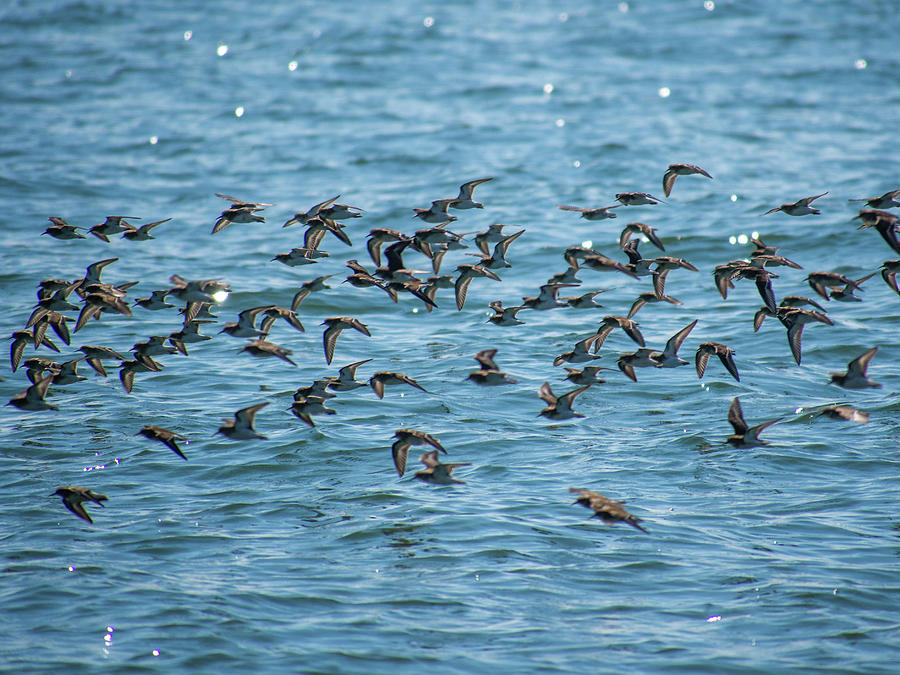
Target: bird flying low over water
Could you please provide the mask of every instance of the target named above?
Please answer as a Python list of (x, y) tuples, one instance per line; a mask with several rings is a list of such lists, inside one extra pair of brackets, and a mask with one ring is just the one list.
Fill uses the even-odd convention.
[(744, 419), (739, 397), (735, 397), (733, 400), (728, 412), (728, 420), (734, 429), (734, 434), (726, 438), (727, 442), (736, 447), (741, 448), (747, 448), (764, 445), (769, 445), (769, 443), (759, 438), (759, 434), (765, 429), (784, 418), (779, 418), (751, 427), (748, 426)]
[(218, 428), (218, 432), (233, 440), (242, 440), (261, 439), (265, 440), (267, 437), (257, 433), (254, 427), (255, 416), (258, 411), (268, 405), (268, 401), (261, 403), (238, 410), (234, 415), (233, 419), (223, 419), (224, 424)]
[(75, 486), (66, 486), (58, 488), (51, 496), (60, 496), (65, 507), (71, 512), (86, 522), (93, 523), (93, 520), (84, 507), (83, 502), (88, 501), (95, 503), (102, 507), (104, 506), (102, 502), (108, 500), (107, 496), (93, 491), (87, 488)]
[(553, 420), (563, 420), (570, 419), (574, 417), (583, 418), (585, 415), (575, 412), (572, 408), (572, 403), (577, 396), (588, 389), (590, 385), (586, 385), (561, 395), (558, 397), (554, 395), (548, 382), (544, 382), (541, 386), (539, 392), (539, 397), (548, 404), (539, 414)]
[(392, 455), (394, 464), (399, 476), (402, 477), (405, 472), (409, 448), (413, 446), (430, 445), (439, 451), (446, 453), (446, 451), (437, 438), (426, 432), (410, 429), (397, 429), (395, 433), (396, 440), (392, 446)]
[(706, 369), (710, 356), (717, 356), (728, 371), (736, 381), (740, 381), (739, 373), (733, 358), (735, 351), (724, 344), (713, 342), (705, 342), (700, 344), (696, 353), (695, 364), (698, 379), (702, 379)]
[(674, 163), (669, 165), (663, 177), (663, 182), (664, 194), (667, 198), (670, 194), (676, 179), (680, 175), (687, 175), (698, 174), (706, 177), (712, 179), (712, 176), (703, 169), (696, 165), (681, 163)]
[(181, 441), (188, 442), (186, 438), (182, 435), (164, 428), (152, 425), (145, 425), (137, 434), (152, 440), (156, 440), (164, 444), (184, 460), (188, 459), (181, 450), (176, 441)]
[(800, 216), (812, 214), (821, 214), (820, 210), (810, 206), (812, 202), (828, 194), (827, 192), (813, 196), (804, 198), (792, 203), (786, 203), (769, 210), (761, 215), (765, 215), (780, 211), (792, 216)]
[(582, 488), (574, 488), (570, 487), (568, 492), (579, 495), (574, 504), (579, 504), (594, 511), (593, 517), (599, 518), (607, 525), (613, 525), (619, 522), (623, 522), (641, 531), (649, 534), (650, 532), (640, 525), (641, 519), (628, 512), (623, 506), (625, 502), (612, 500), (597, 492)]
[(465, 481), (454, 479), (451, 474), (454, 469), (464, 466), (469, 466), (471, 463), (460, 463), (444, 464), (440, 463), (437, 449), (421, 454), (420, 461), (425, 464), (427, 468), (416, 472), (415, 478), (429, 483), (443, 485), (464, 484)]
[(832, 373), (830, 382), (847, 389), (882, 388), (881, 384), (867, 377), (867, 371), (869, 364), (878, 351), (878, 347), (873, 347), (849, 362), (847, 373)]

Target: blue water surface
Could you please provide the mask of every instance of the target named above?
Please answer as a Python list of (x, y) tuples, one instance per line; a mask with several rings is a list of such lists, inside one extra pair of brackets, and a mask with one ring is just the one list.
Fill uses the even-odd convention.
[[(775, 295), (815, 295), (803, 278), (815, 270), (862, 278), (896, 255), (872, 230), (856, 230), (857, 199), (900, 188), (896, 148), (900, 87), (894, 4), (883, 2), (500, 2), (113, 2), (109, 0), (17, 1), (3, 6), (0, 48), (0, 324), (7, 335), (26, 325), (42, 278), (79, 279), (92, 261), (116, 257), (102, 278), (113, 285), (139, 280), (129, 299), (169, 286), (169, 276), (223, 280), (234, 289), (189, 355), (159, 357), (164, 371), (138, 374), (132, 394), (125, 393), (113, 367), (104, 379), (81, 363), (82, 383), (50, 388), (56, 411), (26, 412), (7, 406), (0, 416), (0, 609), (0, 670), (55, 672), (895, 672), (900, 658), (897, 404), (900, 298), (877, 275), (864, 283), (860, 303), (826, 303), (834, 326), (807, 326), (801, 367), (793, 362), (782, 326), (772, 317), (754, 334), (752, 317), (762, 303), (751, 280), (738, 281), (724, 301), (715, 289), (713, 267), (749, 255), (754, 234), (805, 269), (773, 268)], [(559, 394), (572, 388), (552, 359), (595, 331), (604, 315), (623, 315), (651, 281), (582, 269), (579, 293), (602, 289), (601, 308), (520, 312), (525, 325), (498, 328), (486, 322), (493, 299), (513, 306), (566, 266), (564, 248), (583, 244), (623, 262), (618, 233), (633, 220), (654, 226), (670, 255), (690, 260), (700, 271), (671, 271), (665, 289), (684, 305), (651, 304), (635, 315), (649, 347), (660, 349), (674, 332), (698, 318), (680, 353), (691, 366), (638, 370), (636, 384), (616, 369), (617, 356), (638, 346), (615, 330), (600, 350), (606, 380), (575, 399), (583, 419), (555, 422), (539, 416), (542, 381)], [(342, 284), (351, 257), (373, 269), (364, 243), (370, 228), (421, 229), (411, 210), (455, 194), (461, 182), (490, 176), (474, 193), (485, 208), (456, 212), (455, 232), (476, 233), (497, 222), (527, 231), (511, 247), (502, 280), (474, 279), (461, 312), (450, 289), (439, 291), (431, 314), (415, 299)], [(288, 305), (302, 282), (326, 273), (332, 288), (312, 294), (297, 311), (306, 333), (277, 322), (269, 339), (293, 351), (297, 367), (240, 353), (243, 341), (217, 332), (243, 309), (264, 304)], [(339, 394), (312, 429), (289, 413), (292, 391), (367, 357), (357, 376), (400, 370), (428, 390), (389, 386), (382, 401), (367, 387)], [(74, 335), (71, 346), (25, 354), (67, 360), (85, 343), (118, 349), (181, 328), (178, 313), (135, 308), (133, 317), (106, 314)], [(302, 227), (281, 228), (291, 216), (335, 195), (366, 212), (345, 224), (351, 248), (328, 235), (316, 266), (286, 267), (271, 258), (302, 244)], [(389, 451), (397, 428), (421, 429), (438, 436), (464, 485), (432, 486), (413, 479), (421, 449), (413, 446), (406, 476), (398, 479)], [(51, 215), (88, 228), (112, 214), (171, 221), (154, 229), (155, 241), (57, 240), (41, 235)], [(682, 176), (664, 205), (618, 208), (618, 219), (590, 223), (556, 205), (610, 206), (617, 192), (640, 191), (662, 197), (661, 176), (670, 162), (697, 163), (714, 177)], [(651, 534), (593, 519), (566, 492), (573, 485), (623, 500)], [(737, 395), (750, 425), (783, 417), (763, 434), (769, 446), (738, 450), (726, 444), (728, 406)], [(269, 204), (265, 221), (209, 233), (225, 203), (215, 192)], [(110, 496), (105, 508), (89, 506), (95, 524), (76, 519), (51, 493), (63, 484), (84, 486)], [(237, 409), (266, 401), (256, 427), (268, 440), (232, 441), (214, 432)], [(883, 388), (849, 391), (826, 383), (873, 345), (880, 348), (868, 372)], [(466, 381), (476, 352), (489, 348), (517, 384), (485, 389)], [(324, 362), (320, 322), (339, 315), (359, 317), (372, 335), (343, 331), (331, 366)], [(734, 348), (740, 383), (713, 358), (700, 381), (692, 357), (704, 340)], [(135, 434), (147, 423), (182, 432), (187, 460)], [(824, 192), (819, 216), (760, 215), (774, 206)], [(821, 406), (846, 402), (871, 414), (868, 425), (818, 417)], [(3, 366), (0, 394), (7, 400), (28, 386), (24, 370)], [(447, 253), (441, 272), (475, 261), (469, 249)], [(430, 273), (430, 260), (407, 251), (406, 266)]]

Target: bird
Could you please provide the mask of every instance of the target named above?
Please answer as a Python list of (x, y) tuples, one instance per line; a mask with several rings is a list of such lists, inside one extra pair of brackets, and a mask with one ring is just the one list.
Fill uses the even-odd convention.
[(564, 363), (581, 363), (591, 361), (602, 357), (590, 353), (590, 349), (593, 343), (598, 339), (598, 335), (596, 334), (576, 342), (572, 350), (561, 354), (556, 357), (553, 362), (553, 366), (558, 366)]
[(317, 396), (307, 396), (305, 397), (295, 398), (289, 410), (302, 421), (311, 427), (316, 427), (311, 415), (320, 415), (324, 414), (331, 415), (338, 413), (334, 410), (326, 407), (324, 403), (325, 399)]
[(488, 306), (495, 312), (488, 318), (488, 322), (498, 326), (504, 326), (521, 325), (525, 323), (517, 318), (517, 313), (526, 307), (522, 306), (503, 307), (501, 301), (492, 301)]
[(790, 349), (798, 366), (801, 362), (801, 343), (803, 327), (809, 323), (822, 323), (828, 325), (834, 325), (832, 321), (823, 313), (796, 307), (779, 307), (776, 311), (776, 316), (787, 329), (787, 336)]
[(287, 308), (271, 305), (263, 308), (263, 312), (265, 316), (260, 323), (260, 330), (264, 335), (268, 334), (271, 328), (278, 319), (282, 319), (297, 331), (301, 332), (305, 332), (303, 325), (297, 317), (295, 311)]
[(172, 220), (170, 217), (166, 219), (145, 224), (140, 227), (137, 227), (128, 223), (122, 223), (126, 228), (123, 233), (122, 238), (134, 241), (144, 241), (154, 239), (150, 232), (153, 228)]
[(135, 359), (123, 361), (120, 365), (119, 379), (127, 394), (132, 392), (136, 373), (141, 372), (158, 372), (162, 370), (162, 366), (150, 357), (137, 354)]
[(141, 298), (135, 299), (134, 304), (148, 310), (154, 311), (169, 308), (175, 307), (175, 305), (166, 302), (165, 299), (169, 293), (169, 289), (164, 289), (162, 290), (153, 290), (149, 298)]
[(427, 468), (416, 472), (415, 478), (429, 483), (443, 485), (460, 484), (464, 484), (466, 481), (455, 479), (451, 476), (453, 470), (462, 466), (469, 466), (471, 463), (461, 463), (443, 464), (439, 462), (438, 450), (433, 450), (420, 455), (420, 461), (425, 464)]
[(449, 208), (460, 209), (483, 208), (483, 204), (477, 202), (472, 199), (473, 191), (477, 186), (489, 181), (493, 180), (493, 176), (485, 178), (469, 181), (461, 185), (456, 199), (450, 202)]
[(332, 288), (324, 283), (333, 276), (335, 276), (331, 274), (317, 277), (311, 280), (302, 283), (299, 291), (293, 297), (290, 309), (295, 312), (301, 304), (312, 292), (319, 291)]
[(399, 477), (403, 476), (405, 472), (407, 461), (409, 448), (413, 446), (429, 445), (446, 454), (446, 451), (437, 438), (430, 434), (422, 431), (410, 429), (397, 429), (394, 435), (396, 439), (392, 446), (392, 458)]
[(460, 273), (455, 282), (455, 290), (456, 304), (459, 311), (461, 311), (464, 305), (471, 280), (477, 277), (487, 277), (499, 282), (501, 278), (488, 269), (479, 265), (463, 264), (459, 264), (456, 269)]
[(127, 360), (125, 356), (110, 348), (102, 346), (84, 345), (77, 350), (85, 354), (86, 362), (101, 376), (106, 377), (107, 374), (102, 364), (102, 360), (116, 360), (123, 362)]
[(68, 223), (63, 219), (59, 217), (48, 217), (53, 224), (46, 229), (42, 234), (48, 234), (54, 238), (62, 240), (85, 239), (85, 235), (81, 234), (77, 231), (85, 228), (73, 226)]
[(377, 266), (381, 266), (381, 248), (384, 243), (391, 242), (402, 241), (409, 238), (395, 229), (383, 228), (375, 228), (370, 231), (367, 241), (367, 249), (374, 264)]
[[(34, 341), (35, 337), (34, 332), (30, 330), (21, 330), (14, 332), (11, 336), (13, 340), (10, 347), (10, 359), (13, 372), (16, 371), (22, 358), (26, 346)], [(59, 352), (59, 350), (53, 342), (48, 337), (42, 337), (38, 343), (39, 345), (43, 344), (54, 351)]]
[(323, 334), (323, 339), (324, 351), (327, 365), (331, 363), (333, 356), (335, 347), (338, 337), (344, 328), (352, 328), (365, 335), (371, 338), (371, 334), (366, 325), (356, 318), (343, 316), (326, 318), (321, 325), (326, 325), (327, 327)]
[(832, 373), (830, 382), (847, 389), (882, 388), (881, 384), (870, 379), (867, 375), (867, 371), (869, 364), (878, 351), (878, 347), (873, 347), (849, 362), (847, 373)]
[(658, 366), (652, 358), (654, 351), (649, 348), (641, 348), (632, 353), (621, 354), (617, 362), (618, 368), (632, 381), (637, 382), (637, 380), (634, 368), (639, 367), (653, 367)]
[(553, 393), (549, 383), (544, 381), (539, 390), (539, 397), (548, 404), (538, 415), (554, 420), (563, 420), (570, 419), (574, 417), (583, 418), (585, 415), (575, 412), (572, 408), (572, 404), (575, 398), (590, 387), (590, 385), (585, 385), (570, 391), (557, 397)]
[(688, 362), (678, 357), (677, 353), (683, 342), (699, 321), (695, 320), (677, 332), (668, 340), (664, 349), (662, 352), (654, 352), (649, 356), (653, 362), (657, 367), (666, 368), (676, 367), (689, 364)]
[(384, 389), (386, 385), (408, 384), (426, 393), (429, 393), (412, 378), (402, 373), (396, 372), (383, 371), (374, 373), (368, 382), (376, 395), (380, 400), (384, 395)]
[(646, 224), (639, 222), (627, 223), (620, 236), (619, 243), (620, 248), (624, 248), (626, 243), (629, 241), (631, 234), (639, 234), (644, 236), (655, 246), (665, 252), (664, 246), (656, 233), (656, 229)]
[(739, 397), (735, 397), (732, 402), (728, 412), (728, 420), (734, 430), (734, 434), (726, 438), (727, 442), (736, 447), (741, 448), (748, 448), (763, 445), (769, 445), (769, 443), (759, 438), (759, 434), (768, 427), (784, 418), (779, 418), (757, 425), (753, 427), (749, 427), (744, 419)]
[(71, 512), (80, 518), (90, 523), (94, 522), (84, 507), (83, 502), (88, 501), (95, 503), (104, 508), (103, 501), (107, 501), (108, 497), (104, 495), (87, 488), (75, 486), (65, 486), (58, 488), (51, 496), (60, 496), (65, 507)]
[(561, 205), (557, 206), (558, 209), (566, 211), (581, 212), (581, 217), (587, 220), (594, 221), (616, 218), (618, 215), (611, 210), (619, 207), (623, 204), (617, 204), (608, 207), (592, 208), (584, 208), (566, 205)]
[(505, 258), (508, 247), (518, 237), (526, 231), (523, 229), (513, 234), (505, 237), (496, 243), (491, 255), (485, 254), (468, 254), (472, 256), (479, 258), (477, 265), (489, 269), (506, 268), (511, 267), (510, 263)]
[(832, 419), (850, 421), (858, 423), (867, 423), (871, 420), (869, 414), (846, 405), (824, 406), (819, 412), (819, 416), (826, 416)]
[(733, 358), (736, 351), (723, 344), (714, 342), (704, 342), (699, 345), (695, 358), (695, 365), (698, 379), (702, 379), (706, 369), (709, 358), (714, 355), (718, 357), (726, 369), (736, 381), (740, 381), (739, 373)]
[(124, 221), (127, 219), (138, 220), (141, 218), (128, 216), (107, 216), (105, 222), (89, 228), (89, 232), (98, 238), (108, 243), (110, 242), (109, 235), (119, 234), (131, 228), (138, 229)]
[(655, 292), (648, 291), (648, 292), (641, 293), (632, 305), (626, 318), (631, 319), (645, 304), (661, 302), (666, 302), (675, 305), (683, 305), (683, 303), (675, 298), (667, 295), (658, 296)]
[(511, 378), (500, 370), (494, 359), (498, 349), (488, 349), (477, 352), (474, 357), (480, 366), (479, 370), (470, 373), (467, 378), (477, 384), (485, 386), (493, 386), (507, 384), (514, 384), (518, 382)]
[(310, 208), (307, 212), (296, 212), (283, 226), (285, 228), (298, 223), (305, 225), (310, 219), (317, 218), (322, 211), (330, 207), (336, 200), (340, 198), (340, 195), (319, 203)]
[(603, 308), (604, 306), (594, 301), (595, 297), (600, 294), (606, 292), (606, 290), (598, 290), (587, 292), (579, 296), (562, 297), (561, 300), (566, 302), (570, 306), (577, 309), (592, 309)]
[(53, 378), (52, 374), (39, 379), (25, 390), (17, 394), (9, 401), (7, 405), (11, 405), (21, 410), (29, 411), (58, 410), (58, 407), (45, 401), (45, 397)]
[(169, 335), (169, 342), (173, 346), (183, 355), (187, 355), (186, 343), (195, 343), (210, 340), (212, 336), (199, 334), (199, 328), (201, 325), (214, 322), (207, 320), (203, 320), (195, 319), (184, 323), (182, 330), (174, 332)]
[(478, 233), (474, 236), (474, 241), (479, 250), (486, 255), (490, 253), (489, 244), (501, 241), (504, 237), (502, 230), (509, 225), (495, 223), (490, 225), (486, 231)]
[(713, 177), (703, 169), (695, 165), (683, 163), (674, 163), (669, 165), (663, 177), (663, 184), (664, 194), (667, 198), (670, 194), (676, 179), (680, 175), (686, 175), (699, 174), (711, 179)]
[(800, 216), (812, 214), (821, 214), (820, 210), (810, 206), (813, 201), (828, 194), (827, 192), (810, 197), (804, 198), (792, 203), (786, 203), (769, 210), (761, 215), (765, 215), (780, 211), (792, 216)]
[(900, 288), (898, 288), (896, 277), (897, 273), (900, 273), (900, 260), (888, 260), (881, 264), (881, 273), (882, 277), (889, 288), (899, 295), (900, 295)]
[(365, 382), (355, 381), (357, 368), (373, 359), (370, 358), (349, 364), (340, 369), (338, 377), (332, 378), (328, 385), (328, 388), (337, 391), (349, 391), (366, 386)]
[(594, 352), (596, 353), (613, 330), (617, 328), (621, 329), (636, 343), (641, 347), (645, 347), (645, 342), (643, 336), (638, 328), (639, 323), (621, 316), (608, 315), (604, 317), (598, 329), (594, 343)]
[(223, 419), (224, 423), (216, 433), (220, 433), (233, 440), (267, 439), (267, 437), (260, 434), (255, 430), (254, 426), (255, 416), (258, 411), (269, 404), (268, 401), (240, 409), (234, 415), (234, 419)]
[(603, 384), (607, 381), (598, 377), (598, 371), (610, 369), (598, 366), (586, 365), (582, 370), (566, 367), (567, 374), (565, 379), (579, 385)]
[(164, 444), (182, 459), (188, 460), (178, 445), (177, 441), (189, 442), (186, 437), (170, 430), (154, 425), (145, 425), (136, 435), (141, 435), (151, 440), (156, 440)]
[(618, 522), (623, 522), (645, 533), (650, 533), (640, 525), (641, 519), (628, 512), (623, 506), (625, 502), (612, 500), (597, 492), (587, 489), (570, 487), (568, 492), (579, 495), (574, 504), (579, 504), (594, 511), (593, 517), (598, 517), (607, 525), (613, 525)]
[(240, 350), (241, 353), (246, 352), (253, 356), (262, 358), (271, 357), (276, 357), (292, 365), (297, 366), (295, 362), (288, 357), (294, 352), (271, 342), (261, 339), (253, 339)]
[(224, 333), (232, 337), (241, 338), (247, 337), (252, 338), (265, 337), (269, 331), (255, 328), (256, 317), (262, 312), (268, 309), (270, 306), (259, 306), (241, 311), (238, 316), (238, 321), (226, 323), (220, 333)]
[(873, 198), (849, 199), (849, 202), (865, 201), (867, 206), (872, 209), (886, 209), (900, 206), (900, 189), (889, 191), (878, 197)]
[(432, 201), (432, 206), (428, 209), (414, 208), (414, 216), (428, 223), (438, 224), (458, 220), (455, 216), (449, 215), (447, 211), (451, 204), (457, 200), (454, 199), (441, 199)]
[(873, 276), (875, 272), (871, 273), (853, 281), (853, 285), (845, 285), (844, 288), (832, 288), (829, 294), (831, 299), (843, 302), (861, 302), (862, 299), (854, 294), (854, 290), (862, 290), (861, 284)]
[(808, 275), (806, 279), (810, 286), (815, 292), (826, 300), (830, 300), (829, 289), (843, 287), (845, 292), (857, 289), (857, 282), (841, 274), (832, 272), (815, 272)]
[(896, 253), (900, 253), (900, 241), (897, 237), (897, 231), (900, 226), (900, 217), (884, 210), (872, 209), (865, 209), (860, 211), (854, 219), (859, 219), (863, 222), (857, 229), (862, 229), (875, 228), (877, 232), (881, 235), (883, 239)]
[(524, 297), (520, 309), (548, 310), (558, 307), (567, 307), (568, 303), (559, 301), (557, 297), (560, 288), (574, 287), (578, 284), (567, 284), (552, 283), (541, 285), (538, 297)]
[(645, 205), (653, 205), (665, 202), (647, 193), (637, 192), (626, 192), (622, 193), (618, 193), (614, 196), (620, 203), (626, 206)]

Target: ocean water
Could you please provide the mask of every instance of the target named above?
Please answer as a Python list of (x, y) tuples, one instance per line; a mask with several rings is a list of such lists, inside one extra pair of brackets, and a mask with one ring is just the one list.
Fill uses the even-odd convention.
[[(775, 268), (774, 293), (815, 296), (803, 278), (815, 270), (862, 277), (896, 256), (873, 230), (856, 231), (857, 199), (900, 188), (896, 143), (900, 87), (892, 2), (405, 2), (137, 3), (47, 0), (4, 4), (0, 67), (0, 185), (7, 204), (0, 217), (0, 321), (6, 335), (25, 326), (42, 278), (79, 279), (91, 262), (117, 256), (102, 278), (111, 284), (139, 281), (130, 299), (169, 286), (169, 275), (227, 281), (233, 290), (205, 331), (216, 338), (160, 360), (164, 371), (138, 374), (132, 394), (81, 364), (85, 382), (50, 389), (58, 411), (25, 412), (6, 406), (0, 416), (0, 616), (0, 670), (7, 672), (674, 672), (895, 672), (900, 658), (898, 475), (899, 297), (876, 275), (864, 284), (860, 303), (827, 303), (833, 326), (806, 327), (802, 367), (793, 363), (782, 326), (770, 317), (755, 334), (751, 319), (761, 303), (752, 281), (739, 281), (724, 301), (713, 283), (713, 266), (749, 255), (754, 233), (805, 269)], [(615, 330), (600, 350), (606, 380), (575, 399), (583, 419), (554, 422), (541, 417), (540, 383), (570, 390), (552, 359), (595, 331), (604, 314), (623, 315), (650, 281), (583, 269), (581, 292), (604, 289), (599, 309), (520, 312), (525, 325), (503, 328), (486, 323), (490, 300), (512, 306), (566, 266), (563, 249), (583, 243), (623, 262), (618, 233), (632, 220), (656, 227), (669, 255), (687, 258), (700, 272), (671, 271), (665, 289), (684, 305), (648, 304), (635, 317), (652, 348), (698, 318), (680, 353), (691, 362), (699, 342), (713, 340), (734, 347), (742, 381), (733, 380), (714, 357), (701, 381), (692, 367), (638, 370), (636, 384), (616, 370), (616, 357), (637, 347)], [(496, 222), (527, 230), (511, 247), (501, 282), (476, 278), (460, 312), (449, 289), (439, 291), (434, 313), (408, 295), (395, 304), (380, 291), (341, 284), (350, 257), (372, 268), (364, 243), (370, 228), (420, 229), (411, 209), (455, 194), (461, 182), (491, 176), (474, 194), (485, 208), (456, 212), (455, 232), (479, 232)], [(298, 310), (305, 334), (278, 322), (269, 338), (292, 351), (296, 366), (239, 353), (244, 342), (216, 332), (246, 307), (289, 303), (301, 282), (329, 273), (331, 289), (312, 294)], [(312, 429), (289, 413), (292, 390), (366, 357), (358, 378), (383, 370), (404, 371), (428, 391), (390, 386), (381, 401), (367, 387), (340, 394)], [(280, 227), (294, 213), (337, 194), (366, 213), (346, 223), (352, 247), (326, 237), (318, 264), (290, 269), (270, 259), (302, 243), (302, 226)], [(177, 312), (135, 309), (132, 317), (107, 315), (73, 335), (71, 347), (25, 354), (66, 360), (84, 343), (125, 350), (143, 338), (180, 329)], [(398, 479), (389, 452), (396, 428), (425, 430), (439, 437), (464, 484), (436, 487), (413, 479), (420, 448), (412, 447), (406, 477)], [(40, 235), (52, 215), (87, 228), (114, 213), (161, 221), (153, 241), (60, 241)], [(662, 193), (661, 176), (669, 162), (696, 162), (715, 178), (681, 177), (664, 205), (618, 208), (618, 219), (590, 223), (556, 205), (609, 206), (620, 191)], [(585, 487), (626, 502), (650, 533), (593, 519), (566, 490)], [(737, 395), (750, 424), (783, 417), (763, 433), (769, 446), (738, 450), (726, 444), (728, 405)], [(214, 192), (267, 203), (266, 221), (209, 233), (224, 203)], [(872, 346), (880, 347), (868, 373), (884, 387), (850, 392), (828, 384), (829, 375)], [(61, 485), (81, 485), (110, 496), (105, 508), (89, 506), (94, 525), (75, 519), (51, 493)], [(256, 426), (269, 440), (231, 441), (214, 432), (236, 409), (266, 401)], [(466, 381), (476, 352), (491, 348), (516, 385), (484, 389)], [(337, 314), (359, 317), (372, 337), (345, 330), (330, 366), (324, 362), (320, 322)], [(152, 423), (185, 434), (187, 461), (135, 433)], [(760, 215), (779, 204), (823, 192), (820, 216)], [(869, 424), (836, 423), (815, 413), (837, 402), (870, 412)], [(29, 384), (6, 363), (0, 392), (6, 401)], [(441, 272), (471, 261), (470, 249), (448, 253)], [(409, 251), (407, 266), (428, 271), (429, 260)]]

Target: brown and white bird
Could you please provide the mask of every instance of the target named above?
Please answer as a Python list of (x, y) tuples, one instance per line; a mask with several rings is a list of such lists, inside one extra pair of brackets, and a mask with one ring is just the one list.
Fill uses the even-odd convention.
[(594, 511), (593, 516), (601, 519), (607, 525), (613, 525), (619, 522), (625, 523), (641, 531), (649, 534), (648, 530), (640, 525), (641, 519), (628, 512), (622, 505), (626, 502), (612, 500), (597, 492), (582, 488), (574, 488), (570, 487), (568, 492), (579, 495), (574, 504), (579, 504)]
[(267, 437), (260, 434), (255, 430), (254, 425), (256, 413), (261, 409), (269, 404), (268, 401), (240, 409), (234, 415), (234, 419), (223, 419), (224, 424), (218, 429), (217, 433), (220, 433), (233, 440), (267, 439)]
[(392, 446), (392, 456), (395, 467), (400, 477), (404, 476), (408, 457), (409, 447), (416, 446), (429, 445), (446, 454), (445, 450), (438, 439), (431, 434), (421, 431), (410, 429), (397, 429), (395, 433), (396, 440)]
[(352, 328), (365, 335), (371, 338), (371, 334), (366, 326), (358, 319), (351, 317), (342, 316), (326, 318), (321, 325), (326, 325), (327, 327), (323, 333), (323, 343), (326, 363), (330, 364), (332, 360), (337, 340), (342, 331), (346, 328)]
[(761, 215), (765, 215), (780, 211), (792, 216), (800, 216), (812, 214), (821, 214), (820, 210), (810, 206), (813, 201), (828, 194), (828, 192), (801, 199), (793, 203), (786, 203), (769, 210)]
[(415, 478), (429, 483), (443, 485), (460, 484), (464, 484), (465, 481), (454, 479), (451, 475), (454, 469), (464, 466), (469, 466), (471, 463), (460, 463), (442, 464), (439, 460), (438, 450), (433, 450), (420, 455), (420, 461), (425, 464), (427, 468), (416, 472)]
[(182, 435), (167, 429), (153, 425), (145, 425), (136, 435), (141, 435), (151, 440), (155, 440), (164, 444), (182, 459), (188, 460), (178, 445), (177, 441), (188, 442), (187, 438)]
[(703, 169), (695, 165), (683, 163), (674, 163), (669, 165), (663, 177), (663, 182), (664, 194), (667, 198), (670, 194), (676, 179), (679, 176), (698, 174), (706, 177), (712, 179), (712, 176)]
[(705, 342), (700, 344), (697, 350), (695, 360), (695, 365), (698, 379), (702, 379), (706, 369), (710, 356), (717, 356), (723, 365), (736, 381), (740, 381), (739, 373), (733, 358), (736, 351), (723, 344), (714, 342)]
[(877, 353), (878, 347), (873, 347), (849, 362), (847, 373), (832, 373), (829, 384), (833, 383), (844, 388), (851, 389), (876, 388), (882, 388), (881, 384), (871, 379), (867, 376), (867, 371), (869, 364)]
[(570, 391), (557, 397), (553, 392), (548, 382), (544, 382), (539, 389), (539, 397), (548, 404), (539, 414), (553, 420), (563, 420), (570, 419), (574, 417), (581, 418), (585, 417), (584, 415), (576, 412), (572, 409), (572, 403), (577, 396), (588, 389), (590, 385), (586, 385)]
[(741, 448), (747, 448), (765, 445), (769, 445), (769, 443), (759, 438), (759, 434), (768, 427), (784, 418), (779, 418), (751, 427), (745, 421), (739, 399), (739, 397), (734, 397), (728, 413), (728, 421), (733, 427), (735, 433), (727, 438), (727, 442), (736, 447)]
[(473, 192), (476, 187), (486, 182), (493, 180), (493, 176), (480, 179), (469, 181), (461, 185), (456, 199), (451, 201), (449, 207), (455, 209), (462, 209), (483, 208), (483, 204), (473, 200)]

